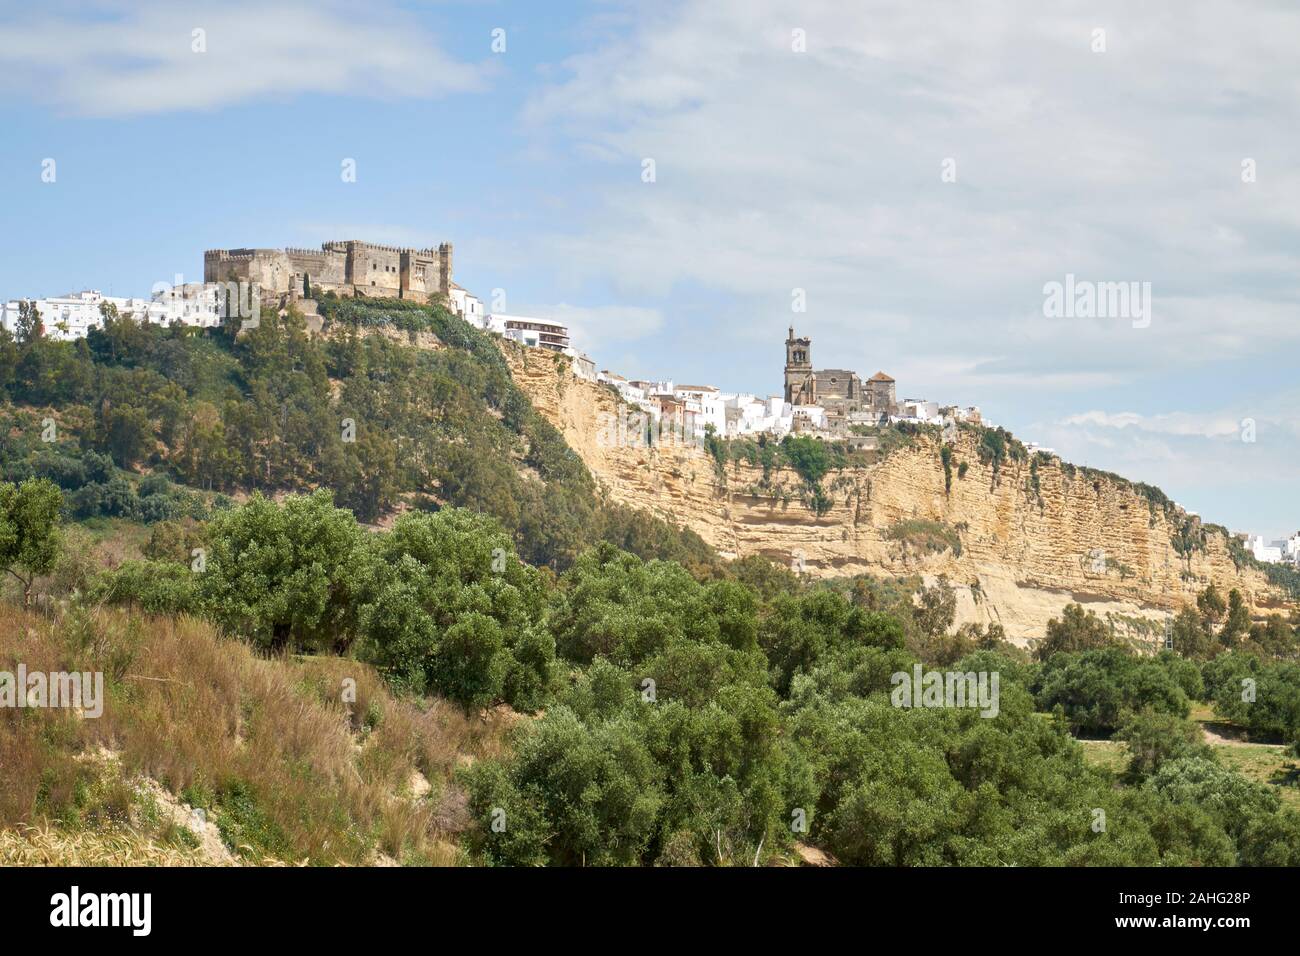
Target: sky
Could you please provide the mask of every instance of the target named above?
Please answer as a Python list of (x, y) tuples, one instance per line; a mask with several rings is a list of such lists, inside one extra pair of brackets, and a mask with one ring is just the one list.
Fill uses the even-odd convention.
[[(454, 242), (456, 280), (498, 311), (566, 320), (600, 369), (764, 394), (780, 392), (787, 327), (812, 338), (813, 365), (893, 374), (900, 396), (979, 406), (987, 418), (1074, 461), (1154, 484), (1206, 520), (1276, 538), (1300, 528), (1300, 5), (1289, 2), (835, 2), (732, 0), (687, 3), (319, 2), (0, 1), (0, 297), (35, 297), (86, 288), (145, 297), (154, 283), (200, 279), (205, 248), (299, 246), (347, 238), (421, 247)], [(1054, 308), (1052, 289), (1070, 284), (1072, 308)], [(1119, 283), (1136, 283), (1130, 303), (1111, 295)]]

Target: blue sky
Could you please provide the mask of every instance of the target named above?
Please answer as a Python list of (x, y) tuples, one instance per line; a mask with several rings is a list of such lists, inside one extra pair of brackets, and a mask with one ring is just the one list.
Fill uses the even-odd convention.
[[(314, 245), (347, 237), (418, 246), (454, 241), (457, 281), (486, 299), (502, 288), (508, 310), (567, 319), (602, 368), (765, 393), (779, 390), (786, 327), (812, 336), (814, 364), (893, 373), (902, 395), (981, 406), (990, 418), (1077, 461), (1154, 483), (1206, 519), (1275, 536), (1300, 528), (1300, 278), (1300, 11), (1286, 3), (994, 3), (846, 3), (727, 0), (695, 4), (555, 3), (108, 2), (0, 4), (1, 180), (0, 296), (36, 296), (90, 287), (136, 296), (178, 272), (197, 280), (206, 247)], [(1151, 282), (1151, 320), (1045, 317), (1043, 286), (1069, 274), (1094, 282)], [(342, 182), (343, 160), (356, 160), (357, 182)], [(42, 160), (55, 160), (55, 182), (41, 182)], [(793, 289), (806, 295), (807, 311), (792, 313)], [(1242, 420), (1253, 420), (1255, 442), (1242, 441)], [(504, 30), (505, 51), (492, 50), (493, 30)]]

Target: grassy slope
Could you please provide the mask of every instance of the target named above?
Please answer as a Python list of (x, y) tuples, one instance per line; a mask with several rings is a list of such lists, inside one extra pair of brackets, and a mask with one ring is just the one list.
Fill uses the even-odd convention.
[[(501, 712), (471, 717), (440, 701), (427, 705), (391, 698), (371, 669), (344, 659), (264, 660), (240, 643), (222, 640), (202, 621), (153, 619), (105, 611), (53, 620), (0, 606), (0, 670), (14, 671), (20, 658), (30, 670), (103, 670), (106, 682), (104, 714), (89, 720), (62, 710), (3, 709), (0, 717), (0, 865), (27, 862), (110, 865), (209, 862), (201, 850), (202, 823), (179, 824), (151, 791), (160, 784), (165, 804), (182, 804), (183, 820), (196, 820), (190, 809), (199, 806), (234, 858), (261, 863), (361, 864), (382, 861), (445, 864), (460, 862), (457, 835), (464, 822), (463, 799), (453, 780), (457, 766), (499, 751), (513, 715)], [(345, 677), (356, 681), (356, 702), (346, 706), (341, 698)]]

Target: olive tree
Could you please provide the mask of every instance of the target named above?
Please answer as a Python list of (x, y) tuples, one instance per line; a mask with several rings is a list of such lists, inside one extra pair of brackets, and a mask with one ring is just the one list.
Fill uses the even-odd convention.
[(0, 483), (0, 569), (16, 578), (22, 587), (24, 608), (30, 606), (33, 583), (37, 576), (50, 573), (54, 568), (61, 552), (60, 515), (62, 495), (58, 487), (47, 479), (29, 479), (16, 486), (11, 483)]

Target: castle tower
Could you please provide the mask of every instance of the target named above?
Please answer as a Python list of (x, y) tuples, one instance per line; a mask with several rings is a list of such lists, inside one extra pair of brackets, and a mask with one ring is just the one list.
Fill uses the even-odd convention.
[(813, 373), (811, 359), (811, 338), (797, 338), (791, 325), (786, 343), (786, 362), (784, 372), (784, 400), (792, 405), (816, 405), (816, 378)]

